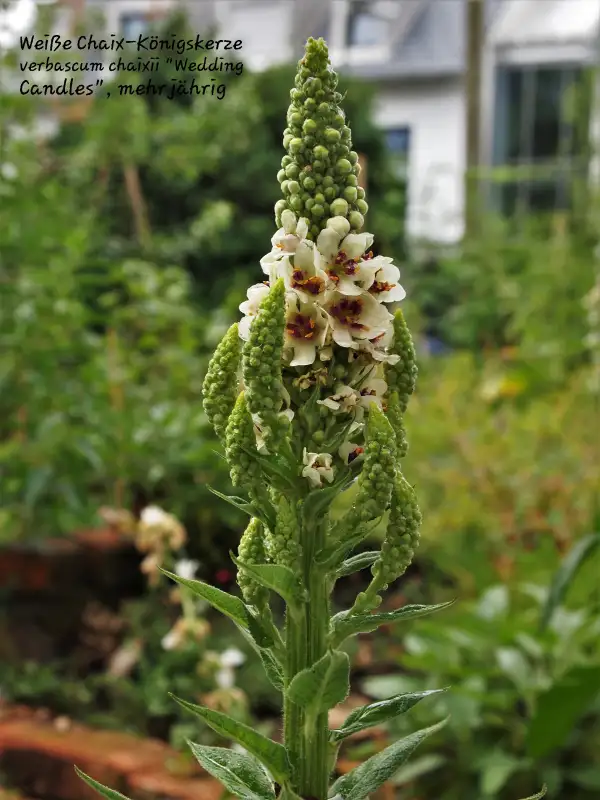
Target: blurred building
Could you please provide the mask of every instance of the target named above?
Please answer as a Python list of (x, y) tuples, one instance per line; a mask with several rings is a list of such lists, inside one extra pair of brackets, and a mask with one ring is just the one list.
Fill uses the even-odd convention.
[[(248, 69), (263, 69), (271, 65), (297, 59), (308, 36), (323, 36), (328, 40), (333, 64), (340, 72), (371, 80), (376, 84), (375, 114), (400, 167), (404, 166), (408, 185), (407, 230), (412, 237), (456, 241), (463, 233), (467, 97), (466, 82), (467, 0), (183, 0), (197, 29), (215, 26), (230, 38), (244, 40), (243, 57)], [(484, 6), (481, 46), (480, 146), (481, 166), (492, 170), (490, 180), (482, 180), (482, 195), (491, 206), (505, 213), (560, 209), (569, 205), (569, 179), (581, 166), (589, 118), (575, 119), (571, 92), (585, 71), (597, 62), (600, 31), (600, 0), (481, 0)], [(109, 8), (113, 27), (139, 25), (176, 0), (87, 0)]]
[(596, 132), (591, 102), (574, 102), (575, 89), (598, 60), (600, 28), (600, 0), (63, 0), (76, 8), (102, 10), (109, 31), (121, 31), (132, 38), (177, 6), (185, 6), (197, 31), (220, 30), (227, 38), (243, 40), (242, 60), (250, 70), (298, 59), (307, 36), (324, 36), (329, 43), (333, 65), (342, 73), (362, 77), (375, 83), (375, 119), (384, 130), (399, 169), (404, 169), (408, 183), (407, 231), (412, 237), (451, 242), (460, 239), (464, 226), (464, 177), (467, 160), (467, 5), (479, 2), (484, 4), (480, 37), (479, 143), (482, 197), (489, 206), (505, 213), (560, 209), (570, 206), (570, 177), (588, 169), (587, 134), (590, 124)]

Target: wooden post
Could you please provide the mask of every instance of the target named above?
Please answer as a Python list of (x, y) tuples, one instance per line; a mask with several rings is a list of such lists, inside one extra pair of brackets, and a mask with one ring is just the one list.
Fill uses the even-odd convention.
[(476, 233), (480, 201), (477, 171), (481, 162), (481, 94), (482, 72), (483, 22), (484, 5), (482, 0), (468, 0), (466, 10), (467, 58), (465, 79), (466, 87), (466, 162), (465, 185), (465, 236), (468, 237)]

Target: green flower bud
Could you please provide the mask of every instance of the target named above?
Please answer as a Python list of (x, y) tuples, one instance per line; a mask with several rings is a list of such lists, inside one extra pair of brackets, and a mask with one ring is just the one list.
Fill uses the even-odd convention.
[(348, 213), (349, 209), (347, 201), (342, 198), (338, 198), (331, 203), (331, 213), (336, 216), (340, 216), (345, 217)]
[(358, 163), (358, 152), (351, 150), (348, 155), (348, 159), (353, 165)]
[(343, 175), (351, 172), (352, 168), (351, 162), (344, 158), (342, 158), (337, 161), (335, 166), (337, 173)]
[(202, 389), (204, 410), (219, 439), (223, 440), (228, 419), (234, 407), (239, 387), (239, 380), (238, 373), (241, 349), (237, 323), (230, 327), (218, 346), (209, 363)]
[(356, 211), (351, 211), (348, 218), (352, 229), (356, 231), (360, 231), (364, 225), (364, 218), (360, 212)]
[(290, 139), (288, 145), (283, 145), (287, 148), (289, 146), (290, 153), (296, 154), (300, 152), (303, 147), (303, 143), (301, 138), (296, 137)]
[(364, 199), (365, 197), (365, 191), (363, 187), (357, 187), (357, 195), (359, 199)]
[[(357, 187), (358, 185), (358, 179), (356, 175), (352, 174), (351, 174), (347, 176), (346, 176), (345, 180), (347, 186)], [(357, 197), (358, 195), (358, 189), (357, 191)]]
[(293, 180), (295, 181), (289, 181), (287, 188), (288, 191), (292, 194), (296, 194), (300, 192), (300, 185), (297, 181)]
[(225, 451), (230, 470), (231, 479), (234, 486), (246, 488), (250, 493), (261, 485), (261, 477), (259, 465), (250, 454), (256, 450), (256, 440), (253, 423), (247, 406), (245, 393), (241, 392), (230, 415), (225, 434)]
[(323, 178), (322, 183), (325, 188), (333, 187), (334, 183), (333, 177), (329, 175), (327, 175)]
[(390, 352), (401, 356), (396, 365), (387, 364), (385, 376), (389, 393), (397, 392), (399, 404), (402, 412), (406, 411), (409, 399), (413, 392), (415, 387), (418, 371), (413, 341), (402, 312), (400, 309), (395, 312), (393, 324), (394, 330), (394, 341)]
[(303, 204), (302, 197), (298, 194), (294, 194), (289, 198), (289, 203), (294, 212), (301, 212), (303, 208)]
[(310, 210), (311, 214), (315, 217), (319, 218), (325, 216), (325, 207), (321, 204), (315, 203)]
[(317, 145), (312, 149), (316, 159), (325, 160), (329, 157), (329, 151), (325, 146), (321, 145)]
[(343, 192), (343, 196), (345, 200), (349, 203), (355, 203), (357, 199), (357, 192), (355, 186), (346, 186)]
[(316, 186), (317, 185), (315, 181), (312, 177), (308, 176), (303, 179), (303, 186), (305, 190), (310, 191), (315, 190)]
[[(242, 535), (238, 549), (238, 559), (247, 564), (264, 564), (267, 560), (265, 548), (265, 534), (264, 527), (260, 521), (253, 518)], [(244, 599), (247, 603), (261, 608), (267, 605), (269, 598), (268, 590), (256, 582), (244, 569), (240, 568), (237, 575), (237, 581)]]
[(277, 175), (277, 179), (279, 183), (282, 183), (286, 178), (286, 174), (285, 170), (282, 169), (278, 171)]
[(297, 164), (292, 164), (286, 165), (285, 171), (285, 175), (288, 179), (292, 180), (296, 180), (299, 176), (300, 170)]
[(340, 132), (334, 128), (327, 128), (325, 131), (325, 138), (328, 142), (336, 144), (340, 139)]
[(303, 124), (303, 132), (306, 134), (312, 134), (317, 130), (318, 126), (316, 121), (311, 118), (307, 118)]
[(337, 232), (341, 238), (345, 237), (350, 231), (350, 224), (348, 220), (344, 217), (339, 216), (335, 216), (327, 220), (327, 227), (331, 228)]
[(388, 585), (404, 574), (413, 559), (415, 551), (419, 543), (422, 518), (414, 490), (401, 474), (396, 479), (393, 490), (391, 510), (385, 537), (380, 556), (372, 568), (372, 574), (380, 585)]
[(362, 199), (358, 199), (356, 204), (359, 211), (363, 216), (367, 213), (368, 209), (368, 205), (365, 200)]
[(270, 292), (260, 305), (259, 310), (250, 327), (249, 337), (242, 350), (242, 371), (248, 407), (252, 416), (256, 415), (267, 447), (275, 449), (285, 434), (287, 425), (278, 413), (282, 404), (281, 391), (282, 387), (281, 364), (285, 318), (285, 289), (283, 280), (279, 279), (271, 288)]

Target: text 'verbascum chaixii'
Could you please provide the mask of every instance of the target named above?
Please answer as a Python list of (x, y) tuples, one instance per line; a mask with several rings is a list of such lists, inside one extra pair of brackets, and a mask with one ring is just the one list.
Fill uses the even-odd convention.
[[(239, 745), (235, 750), (189, 744), (197, 760), (235, 796), (247, 800), (365, 800), (393, 775), (423, 739), (442, 728), (444, 721), (392, 744), (337, 780), (333, 780), (338, 749), (346, 737), (400, 715), (435, 691), (404, 694), (354, 710), (339, 729), (329, 729), (328, 711), (348, 696), (350, 664), (343, 644), (349, 637), (439, 609), (443, 606), (410, 606), (380, 613), (381, 593), (408, 568), (418, 542), (421, 517), (414, 489), (402, 475), (401, 460), (408, 449), (402, 421), (418, 375), (413, 344), (398, 304), (405, 296), (398, 269), (389, 257), (373, 254), (374, 237), (364, 229), (367, 204), (358, 180), (359, 166), (324, 40), (309, 40), (298, 69), (283, 139), (285, 154), (278, 177), (284, 197), (275, 206), (277, 228), (270, 251), (261, 260), (262, 280), (249, 288), (240, 321), (230, 328), (212, 358), (204, 383), (204, 408), (224, 449), (239, 496), (223, 497), (251, 517), (234, 558), (243, 600), (199, 581), (170, 576), (231, 618), (259, 654), (270, 680), (283, 696), (283, 734), (279, 743), (217, 711), (176, 699), (220, 734)], [(337, 579), (368, 568), (372, 576), (351, 607), (332, 616), (330, 598)], [(381, 550), (365, 552), (359, 547), (381, 520), (388, 521)], [(350, 488), (354, 499), (347, 513), (334, 521), (329, 515), (333, 501)], [(282, 626), (271, 609), (272, 595), (280, 595), (287, 608)], [(105, 788), (86, 778), (98, 791), (114, 799)]]

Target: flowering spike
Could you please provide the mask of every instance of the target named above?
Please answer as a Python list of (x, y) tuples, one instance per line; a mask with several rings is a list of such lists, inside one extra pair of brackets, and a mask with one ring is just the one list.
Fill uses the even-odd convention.
[(344, 517), (333, 527), (333, 539), (340, 539), (382, 516), (389, 507), (395, 475), (396, 447), (393, 429), (383, 413), (376, 404), (372, 403), (369, 407), (366, 437), (365, 457), (363, 467), (358, 482), (358, 488), (354, 504)]
[(219, 439), (224, 440), (227, 421), (235, 404), (239, 386), (239, 380), (238, 373), (241, 349), (237, 322), (230, 327), (218, 346), (209, 363), (202, 389), (204, 410)]
[(410, 397), (414, 390), (418, 372), (416, 357), (413, 341), (401, 309), (395, 311), (393, 324), (394, 330), (394, 340), (391, 351), (400, 357), (398, 362), (393, 366), (388, 364), (386, 370), (386, 379), (390, 392), (397, 392), (401, 411), (405, 413)]
[(400, 404), (399, 396), (397, 391), (393, 391), (389, 396), (387, 402), (387, 416), (395, 435), (398, 458), (402, 459), (406, 456), (408, 449), (408, 443), (403, 421), (403, 413)]
[(389, 585), (404, 573), (412, 561), (414, 554), (419, 542), (422, 517), (414, 490), (402, 475), (398, 475), (393, 488), (391, 511), (384, 541), (379, 558), (372, 567), (372, 573), (381, 587)]
[(298, 520), (293, 505), (285, 497), (281, 496), (277, 505), (277, 510), (275, 530), (270, 538), (269, 551), (270, 556), (275, 563), (299, 571), (301, 550), (298, 541)]
[(287, 115), (287, 126), (284, 131), (283, 145), (287, 152), (278, 175), (284, 197), (274, 206), (278, 228), (282, 223), (282, 213), (287, 209), (310, 221), (308, 238), (315, 239), (331, 217), (340, 216), (347, 219), (353, 231), (361, 230), (368, 207), (364, 197), (364, 189), (358, 186), (358, 154), (352, 149), (351, 130), (339, 105), (343, 97), (337, 90), (337, 75), (331, 68), (327, 45), (324, 40), (309, 38), (306, 45), (305, 54), (298, 65), (294, 89), (290, 91), (291, 102)]
[(260, 484), (261, 479), (259, 465), (252, 458), (249, 452), (256, 450), (256, 443), (253, 424), (247, 406), (245, 392), (241, 392), (230, 415), (225, 434), (225, 447), (226, 457), (230, 467), (231, 480), (234, 486), (241, 486), (249, 490)]
[[(267, 560), (264, 544), (265, 536), (264, 527), (258, 519), (253, 518), (248, 525), (241, 538), (238, 549), (238, 555), (241, 562), (248, 564), (264, 564)], [(240, 567), (237, 576), (237, 581), (246, 602), (257, 607), (263, 607), (268, 603), (269, 591), (260, 585)]]
[(250, 328), (248, 339), (242, 350), (242, 370), (248, 408), (254, 422), (257, 426), (266, 446), (275, 449), (283, 437), (287, 428), (287, 420), (279, 414), (282, 404), (282, 354), (285, 319), (285, 288), (283, 280), (278, 279), (260, 305), (258, 312)]

